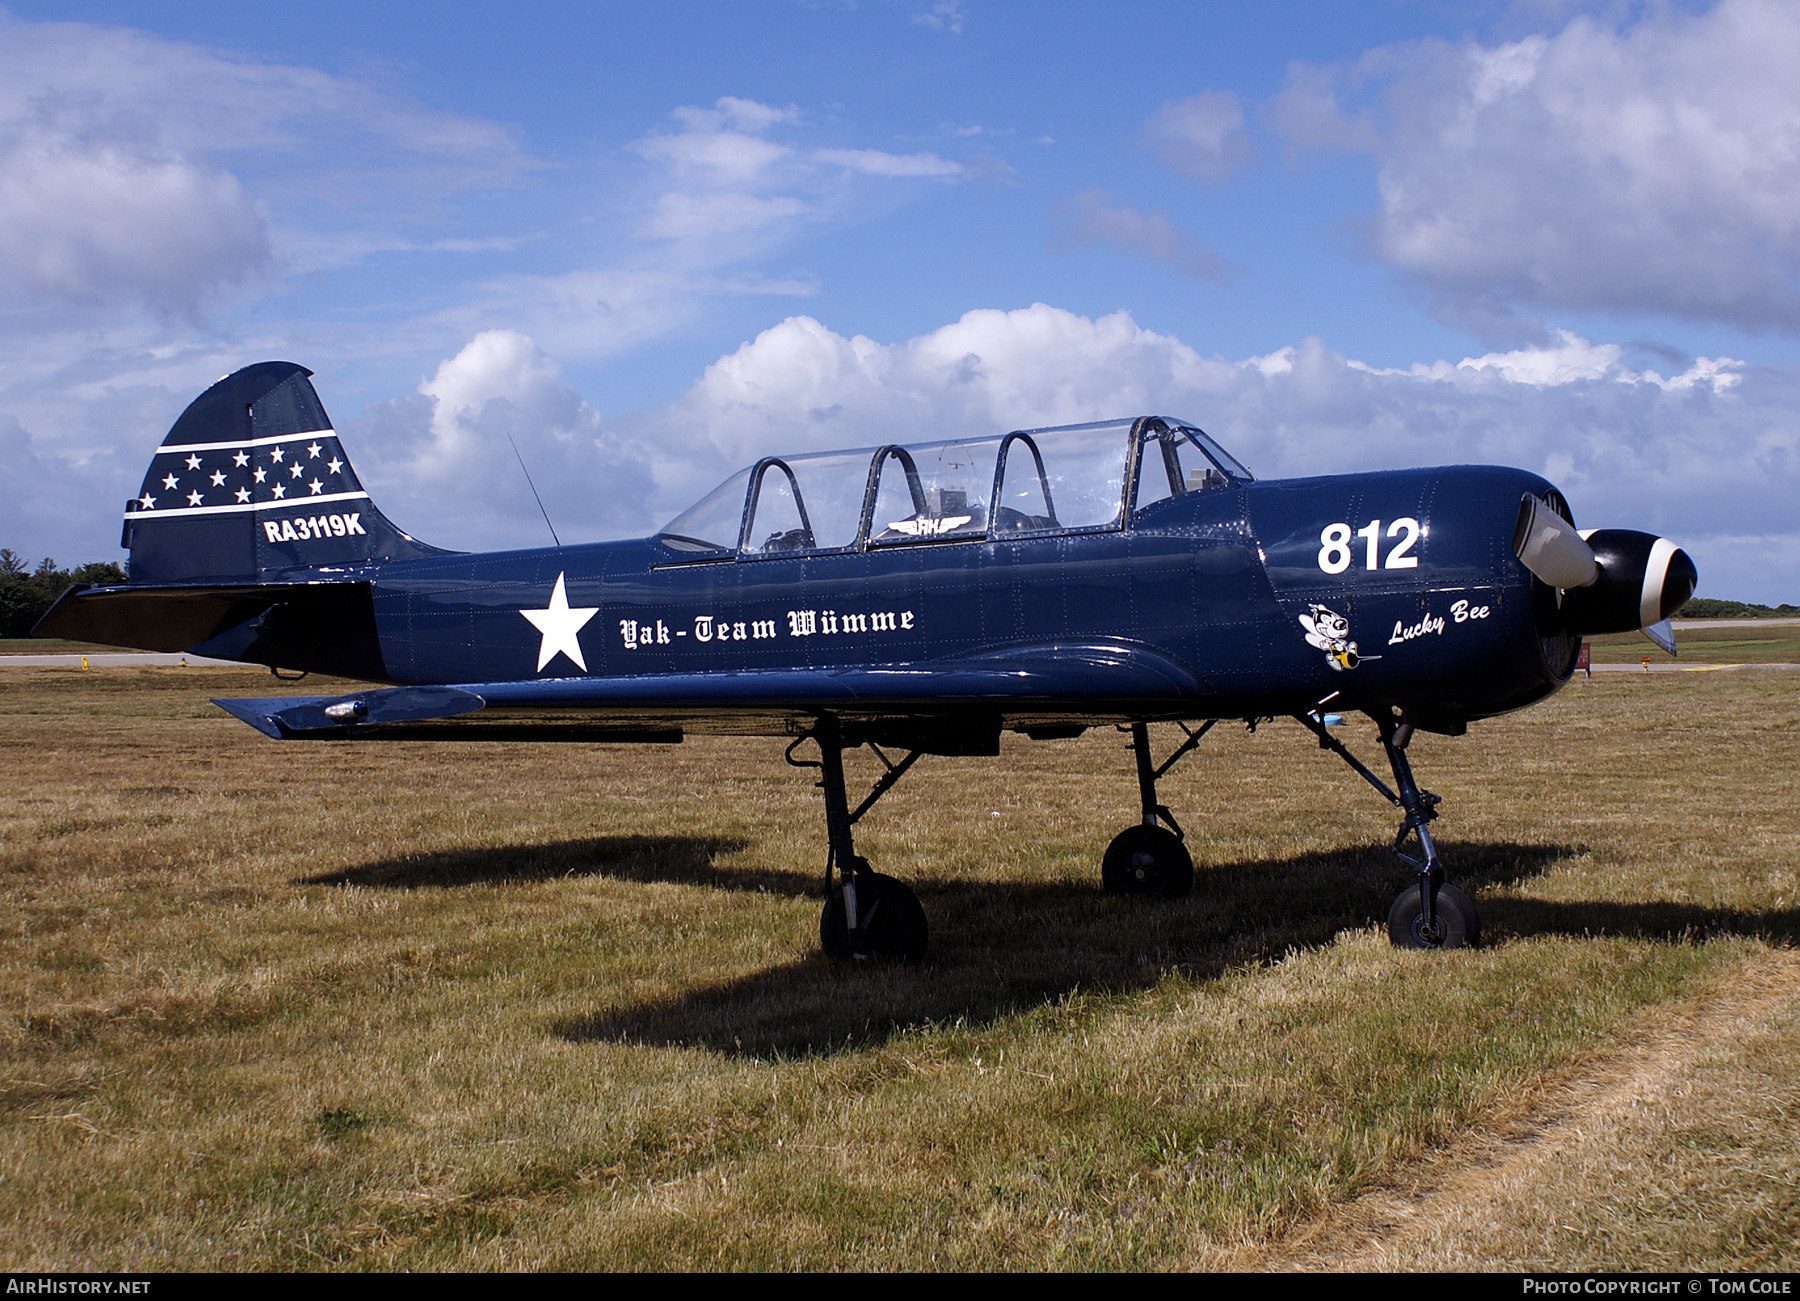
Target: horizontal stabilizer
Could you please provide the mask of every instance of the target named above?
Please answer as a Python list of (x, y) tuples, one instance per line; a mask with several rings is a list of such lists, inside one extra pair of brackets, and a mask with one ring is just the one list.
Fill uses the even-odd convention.
[(482, 709), (486, 703), (480, 695), (453, 687), (403, 687), (363, 692), (339, 697), (293, 697), (238, 699), (213, 699), (213, 703), (272, 738), (280, 739), (300, 735), (345, 735), (360, 727), (450, 718)]
[(224, 631), (244, 624), (287, 596), (292, 589), (284, 585), (216, 585), (161, 588), (97, 587), (79, 584), (66, 590), (32, 630), (32, 636), (61, 638), (161, 652), (186, 652)]

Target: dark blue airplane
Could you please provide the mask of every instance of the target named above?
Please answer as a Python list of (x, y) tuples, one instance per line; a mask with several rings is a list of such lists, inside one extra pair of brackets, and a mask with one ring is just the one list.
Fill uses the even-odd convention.
[[(452, 553), (417, 541), (387, 520), (362, 488), (302, 366), (269, 361), (215, 383), (174, 423), (123, 518), (130, 583), (71, 589), (38, 625), (37, 634), (201, 655), (388, 684), (340, 696), (218, 700), (216, 704), (277, 739), (678, 742), (686, 731), (789, 736), (788, 762), (820, 771), (829, 834), (821, 944), (831, 955), (916, 960), (926, 948), (927, 920), (913, 892), (856, 854), (851, 828), (921, 755), (995, 755), (1004, 729), (1045, 741), (1112, 724), (1132, 733), (1143, 816), (1106, 849), (1100, 875), (1107, 891), (1166, 897), (1187, 894), (1194, 875), (1182, 828), (1155, 785), (1219, 720), (1294, 717), (1405, 814), (1393, 848), (1417, 875), (1392, 905), (1388, 931), (1397, 945), (1448, 949), (1478, 942), (1476, 907), (1444, 874), (1429, 828), (1439, 799), (1416, 784), (1405, 750), (1416, 729), (1446, 734), (1548, 697), (1573, 673), (1583, 635), (1642, 629), (1673, 652), (1666, 619), (1693, 594), (1696, 569), (1668, 540), (1629, 530), (1576, 531), (1565, 499), (1544, 479), (1518, 469), (1460, 466), (1261, 482), (1197, 427), (1161, 416), (757, 461), (647, 539), (483, 554)], [(1371, 716), (1395, 779), (1391, 789), (1327, 730), (1325, 709)], [(849, 806), (841, 754), (867, 743), (887, 769), (865, 800)], [(1147, 724), (1177, 722), (1186, 737), (1160, 764), (1151, 755)]]

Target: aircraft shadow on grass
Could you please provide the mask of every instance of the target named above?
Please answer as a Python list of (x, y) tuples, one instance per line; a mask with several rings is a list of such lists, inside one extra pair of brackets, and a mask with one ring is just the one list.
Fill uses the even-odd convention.
[[(1171, 973), (1204, 980), (1241, 964), (1327, 944), (1343, 931), (1381, 924), (1397, 868), (1384, 847), (1370, 846), (1198, 868), (1193, 895), (1173, 902), (1104, 896), (1096, 883), (920, 881), (919, 892), (933, 910), (932, 956), (919, 967), (843, 965), (815, 955), (652, 1003), (622, 1006), (559, 1021), (552, 1030), (570, 1040), (698, 1047), (744, 1056), (808, 1056), (877, 1043), (912, 1026), (956, 1022), (981, 1024), (1055, 1002), (1072, 993), (1145, 989)], [(735, 838), (621, 835), (496, 848), (447, 850), (375, 862), (300, 882), (385, 889), (445, 889), (583, 876), (818, 899), (822, 873), (734, 868), (717, 861), (748, 846)], [(1545, 934), (1616, 936), (1680, 943), (1729, 934), (1800, 943), (1800, 910), (1756, 913), (1670, 903), (1556, 902), (1491, 895), (1483, 900), (1488, 943)], [(1470, 887), (1517, 884), (1584, 852), (1582, 847), (1451, 841), (1445, 847)]]
[[(745, 1056), (826, 1054), (882, 1040), (911, 1026), (961, 1021), (978, 1025), (1080, 992), (1147, 988), (1172, 972), (1203, 979), (1244, 963), (1330, 942), (1339, 932), (1384, 921), (1396, 866), (1381, 847), (1363, 847), (1199, 868), (1192, 896), (1171, 902), (1104, 895), (1096, 883), (921, 881), (918, 890), (934, 916), (931, 956), (922, 966), (846, 966), (812, 956), (652, 1003), (618, 1007), (557, 1023), (554, 1031), (569, 1039), (699, 1047)], [(1570, 847), (1508, 844), (1454, 844), (1460, 871), (1477, 884), (1526, 880), (1581, 851)], [(818, 896), (820, 877), (794, 873), (790, 893)]]
[(1484, 901), (1484, 937), (1488, 942), (1543, 934), (1629, 938), (1685, 944), (1729, 936), (1752, 938), (1779, 945), (1800, 945), (1800, 909), (1787, 908), (1764, 911), (1713, 908), (1661, 901), (1625, 903), (1604, 900), (1559, 902), (1532, 899), (1502, 898)]
[(650, 883), (669, 883), (792, 896), (817, 891), (817, 878), (787, 872), (747, 870), (718, 866), (718, 857), (745, 850), (747, 841), (726, 837), (612, 835), (541, 844), (452, 849), (407, 855), (296, 880), (301, 885), (353, 885), (381, 889), (440, 889), (596, 876)]

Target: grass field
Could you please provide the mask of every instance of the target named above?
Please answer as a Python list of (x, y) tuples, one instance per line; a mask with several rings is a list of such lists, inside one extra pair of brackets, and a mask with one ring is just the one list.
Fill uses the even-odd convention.
[[(1747, 620), (1743, 626), (1677, 629), (1678, 664), (1745, 663), (1800, 663), (1800, 624), (1770, 625), (1761, 621)], [(1645, 655), (1650, 655), (1653, 664), (1669, 662), (1667, 656), (1643, 636), (1635, 632), (1590, 638), (1594, 663), (1638, 662)]]
[[(1199, 879), (1191, 900), (1156, 904), (1101, 896), (1096, 860), (1136, 807), (1128, 747), (1112, 731), (1043, 745), (1008, 738), (1001, 760), (926, 759), (861, 827), (860, 845), (879, 868), (915, 883), (933, 922), (933, 957), (919, 970), (838, 968), (815, 955), (823, 820), (816, 794), (773, 740), (699, 739), (677, 747), (274, 744), (222, 715), (207, 695), (268, 693), (268, 677), (245, 671), (0, 669), (0, 983), (0, 1268), (1317, 1267), (1789, 1268), (1800, 1260), (1800, 962), (1796, 962), (1800, 697), (1788, 672), (1596, 677), (1523, 714), (1413, 745), (1421, 780), (1444, 796), (1443, 852), (1483, 908), (1484, 949), (1437, 955), (1393, 951), (1377, 925), (1401, 883), (1388, 808), (1290, 722), (1220, 729), (1162, 787), (1189, 831)], [(1341, 733), (1372, 758), (1368, 727)]]
[(76, 654), (100, 652), (117, 652), (124, 648), (88, 642), (50, 638), (0, 638), (0, 656), (18, 654)]

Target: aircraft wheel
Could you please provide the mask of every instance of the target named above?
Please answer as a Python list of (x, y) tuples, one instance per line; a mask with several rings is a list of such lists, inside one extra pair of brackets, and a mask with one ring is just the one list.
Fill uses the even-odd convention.
[(1451, 949), (1477, 946), (1479, 942), (1479, 921), (1477, 909), (1472, 899), (1455, 885), (1447, 884), (1440, 886), (1437, 893), (1437, 934), (1425, 933), (1420, 885), (1414, 883), (1397, 897), (1390, 911), (1387, 924), (1391, 942), (1398, 947), (1414, 949)]
[[(922, 907), (913, 891), (897, 879), (873, 872), (859, 880), (859, 908), (865, 921), (860, 934), (853, 934), (846, 923), (842, 887), (834, 888), (823, 907), (820, 923), (820, 942), (825, 954), (834, 958), (916, 963), (923, 958), (928, 943), (928, 922)], [(872, 904), (866, 895), (873, 886), (876, 897)]]
[(1160, 826), (1136, 825), (1125, 829), (1111, 842), (1102, 860), (1102, 887), (1109, 893), (1162, 898), (1186, 897), (1193, 887), (1193, 867), (1191, 857), (1182, 842), (1174, 833)]

